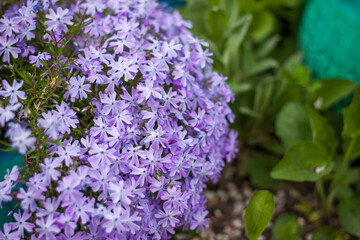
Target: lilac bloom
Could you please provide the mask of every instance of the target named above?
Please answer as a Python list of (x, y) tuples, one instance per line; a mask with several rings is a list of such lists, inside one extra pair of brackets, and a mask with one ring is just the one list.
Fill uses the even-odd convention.
[(36, 200), (42, 200), (46, 198), (39, 192), (32, 188), (27, 189), (27, 193), (23, 188), (20, 188), (19, 191), (18, 195), (17, 193), (17, 198), (21, 199), (21, 205), (23, 209), (32, 211), (33, 212), (37, 209), (37, 205), (35, 201)]
[(40, 227), (36, 228), (36, 232), (38, 232), (39, 236), (39, 238), (43, 238), (43, 237), (48, 240), (56, 240), (56, 234), (60, 232), (61, 230), (55, 223), (56, 219), (54, 219), (50, 214), (45, 221), (45, 218), (39, 218), (36, 220), (36, 224)]
[(14, 112), (18, 110), (21, 106), (22, 105), (18, 103), (14, 105), (7, 105), (4, 110), (4, 108), (0, 107), (0, 126), (2, 126), (4, 127), (6, 123), (15, 118), (15, 114)]
[(12, 228), (17, 230), (17, 232), (21, 238), (24, 238), (24, 230), (25, 230), (30, 233), (31, 231), (32, 233), (34, 226), (35, 228), (35, 224), (28, 222), (28, 220), (32, 215), (30, 212), (26, 211), (24, 211), (22, 215), (20, 211), (17, 212), (19, 213), (14, 213), (14, 215), (13, 215), (16, 221), (17, 222), (11, 223)]
[(86, 0), (85, 2), (80, 5), (83, 9), (86, 9), (86, 14), (94, 15), (98, 12), (102, 12), (105, 8), (106, 7), (104, 3), (102, 1), (92, 0)]
[(19, 235), (18, 231), (12, 231), (12, 227), (11, 223), (5, 223), (3, 227), (4, 229), (3, 233), (0, 229), (0, 239), (8, 240), (13, 239), (20, 239), (20, 235)]
[(10, 53), (15, 59), (17, 58), (19, 53), (21, 53), (21, 52), (20, 48), (14, 47), (11, 46), (18, 42), (17, 38), (11, 37), (9, 37), (9, 38), (5, 36), (5, 37), (0, 36), (0, 56), (4, 53), (2, 60), (4, 62), (10, 62)]
[(3, 32), (4, 35), (2, 36), (6, 37), (6, 36), (10, 37), (14, 34), (12, 33), (19, 33), (20, 28), (19, 27), (19, 22), (17, 18), (9, 18), (5, 16), (1, 19), (0, 20), (0, 32)]
[(64, 177), (63, 177), (61, 181), (59, 181), (58, 186), (55, 190), (60, 193), (59, 199), (64, 203), (69, 203), (77, 201), (77, 199), (83, 195), (79, 190), (78, 192), (78, 186), (80, 185), (80, 181), (79, 177), (75, 174), (74, 173), (68, 176)]
[(162, 98), (161, 90), (163, 90), (159, 87), (154, 87), (154, 81), (147, 80), (146, 82), (145, 80), (145, 86), (139, 84), (137, 88), (141, 93), (142, 91), (141, 95), (142, 99), (139, 99), (138, 102), (140, 102), (144, 99), (147, 100), (152, 96), (159, 99)]
[(156, 215), (155, 213), (155, 217), (157, 218), (160, 218), (159, 224), (160, 224), (164, 227), (170, 226), (175, 227), (176, 224), (180, 222), (175, 216), (176, 216), (182, 213), (181, 212), (175, 209), (164, 209), (164, 211), (160, 210), (159, 209)]
[(138, 71), (138, 67), (135, 65), (131, 59), (123, 58), (119, 57), (118, 61), (112, 61), (110, 64), (111, 68), (108, 72), (112, 77), (116, 79), (121, 79), (124, 75), (124, 79), (126, 83), (127, 82), (130, 80), (134, 79), (135, 76)]
[(54, 111), (54, 115), (58, 117), (59, 121), (59, 124), (58, 128), (61, 133), (66, 133), (64, 132), (70, 133), (70, 128), (76, 128), (76, 124), (80, 122), (76, 119), (76, 112), (71, 109), (63, 102), (61, 104), (56, 106), (57, 111)]
[(73, 25), (73, 22), (71, 21), (73, 17), (68, 14), (69, 13), (69, 9), (62, 9), (61, 7), (57, 7), (56, 12), (51, 8), (50, 8), (49, 12), (50, 13), (45, 16), (48, 20), (43, 23), (48, 26), (47, 27), (47, 31), (51, 31), (53, 30), (58, 34), (65, 32), (68, 30), (67, 25)]
[[(20, 127), (21, 128), (17, 128), (16, 133), (17, 134), (10, 134), (11, 146), (18, 149), (19, 153), (24, 154), (26, 153), (28, 147), (29, 148), (33, 148), (35, 144), (36, 140), (36, 138), (35, 137), (31, 137), (32, 132), (31, 131)], [(11, 133), (11, 128), (7, 131), (10, 131)]]
[(81, 77), (77, 76), (78, 77), (74, 77), (70, 78), (69, 83), (70, 81), (70, 86), (68, 87), (69, 91), (65, 94), (65, 98), (70, 95), (71, 97), (71, 101), (74, 102), (76, 98), (77, 99), (81, 99), (80, 100), (88, 98), (86, 92), (91, 92), (90, 87), (92, 86), (89, 84), (85, 84), (85, 76)]
[(3, 86), (3, 90), (0, 90), (0, 95), (1, 95), (6, 98), (10, 97), (10, 104), (14, 104), (18, 102), (18, 98), (24, 100), (26, 99), (24, 91), (19, 91), (19, 90), (22, 86), (25, 83), (21, 80), (22, 81), (18, 82), (14, 79), (12, 86), (5, 80), (2, 81)]
[(42, 217), (51, 216), (55, 218), (61, 213), (57, 212), (61, 202), (57, 199), (52, 199), (48, 198), (44, 201), (43, 202), (43, 208), (38, 208), (37, 211), (36, 215), (39, 217)]
[[(127, 185), (124, 181), (120, 180), (120, 181), (116, 183), (117, 184), (111, 182), (109, 185), (108, 189), (110, 192), (110, 196), (113, 202), (116, 203), (121, 203), (124, 205), (122, 206), (130, 205), (131, 201), (131, 199), (133, 196), (130, 191), (128, 184)], [(123, 204), (125, 203), (126, 205)]]
[(46, 61), (50, 59), (51, 57), (51, 55), (49, 53), (45, 52), (39, 52), (38, 55), (34, 56), (36, 55), (30, 55), (29, 58), (30, 63), (33, 64), (34, 64), (34, 62), (36, 67), (40, 67), (43, 66), (43, 65), (42, 61)]

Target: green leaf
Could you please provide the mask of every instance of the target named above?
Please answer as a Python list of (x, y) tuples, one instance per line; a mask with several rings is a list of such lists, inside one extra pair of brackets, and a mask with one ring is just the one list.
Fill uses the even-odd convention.
[(278, 160), (278, 158), (276, 158), (268, 154), (252, 153), (247, 158), (247, 168), (249, 173), (250, 179), (252, 184), (258, 187), (266, 189), (273, 188), (271, 189), (278, 188), (280, 185), (279, 181), (272, 179), (270, 175), (271, 169), (277, 164)]
[(291, 214), (281, 214), (276, 220), (272, 228), (272, 233), (271, 240), (301, 240), (301, 235), (303, 231), (303, 229), (299, 226), (298, 221), (296, 216)]
[(343, 116), (344, 120), (344, 128), (342, 134), (342, 135), (345, 139), (347, 137), (354, 138), (360, 135), (360, 120), (359, 122), (360, 116), (360, 88), (357, 88), (354, 93), (354, 95), (351, 104), (346, 108), (342, 111)]
[(275, 122), (275, 130), (276, 134), (282, 141), (285, 147), (288, 148), (296, 143), (300, 141), (307, 140), (312, 140), (312, 134), (309, 116), (307, 111), (304, 106), (299, 103), (295, 102), (291, 102), (286, 104), (277, 116)]
[(346, 97), (352, 93), (356, 88), (357, 87), (357, 83), (352, 81), (340, 79), (329, 79), (319, 82), (321, 87), (313, 94), (313, 98), (316, 96), (315, 102), (317, 99), (320, 103), (317, 107), (318, 109), (325, 110), (329, 108), (339, 101), (340, 100)]
[(353, 235), (360, 237), (360, 196), (354, 196), (350, 198), (342, 201), (341, 201), (339, 205), (337, 211), (338, 209), (339, 220), (341, 225), (344, 229), (344, 230)]
[(278, 179), (297, 181), (301, 182), (304, 181), (316, 181), (331, 171), (332, 166), (333, 168), (333, 163), (325, 150), (319, 144), (305, 141), (302, 141), (297, 143), (288, 149), (285, 155), (281, 161), (275, 166), (271, 173), (271, 177)]
[(337, 231), (336, 230), (331, 228), (328, 226), (323, 226), (315, 230), (315, 231), (312, 237), (312, 240), (336, 240), (337, 235)]
[(265, 11), (258, 12), (254, 17), (254, 21), (251, 27), (251, 36), (257, 44), (258, 43), (262, 41), (267, 37), (274, 31), (276, 24), (276, 20), (273, 14), (269, 11)]
[(265, 229), (267, 225), (271, 219), (274, 212), (275, 204), (273, 196), (270, 192), (265, 190), (262, 190), (255, 193), (250, 200), (245, 212), (245, 228), (247, 236), (251, 240), (256, 240), (261, 234)]
[(319, 114), (314, 110), (310, 108), (308, 108), (308, 113), (309, 113), (312, 131), (313, 137), (313, 141), (324, 147), (324, 148), (330, 157), (333, 156), (337, 146), (337, 140), (335, 136), (334, 130), (333, 128), (327, 120), (327, 119)]

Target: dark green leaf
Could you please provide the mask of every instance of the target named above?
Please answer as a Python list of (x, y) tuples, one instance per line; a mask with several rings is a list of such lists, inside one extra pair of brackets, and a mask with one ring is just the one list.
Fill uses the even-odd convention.
[(323, 226), (315, 230), (315, 231), (313, 235), (312, 240), (336, 240), (337, 235), (337, 231), (336, 230), (331, 228), (328, 226)]
[(251, 182), (254, 185), (258, 187), (266, 189), (273, 188), (278, 188), (280, 185), (279, 181), (272, 179), (270, 175), (271, 169), (277, 164), (278, 160), (277, 158), (270, 156), (272, 155), (266, 154), (253, 153), (247, 157), (247, 168), (250, 176)]
[(353, 235), (360, 237), (360, 196), (354, 196), (350, 198), (342, 201), (341, 201), (339, 205), (337, 211), (338, 209), (339, 220), (341, 225), (344, 229), (344, 230)]
[(299, 103), (295, 102), (291, 102), (286, 105), (283, 108), (277, 116), (275, 122), (275, 131), (282, 141), (285, 147), (288, 148), (296, 143), (300, 141), (307, 140), (312, 140), (312, 134), (309, 116), (307, 111), (304, 106)]
[(348, 81), (350, 80), (334, 79), (328, 79), (325, 81), (321, 81), (321, 88), (317, 90), (314, 94), (316, 97), (315, 101), (319, 101), (319, 106), (318, 104), (317, 108), (322, 110), (327, 109), (335, 104), (335, 103), (344, 98), (353, 92), (357, 86), (356, 82)]
[(347, 137), (354, 138), (360, 135), (360, 120), (359, 122), (360, 116), (360, 88), (357, 88), (354, 93), (353, 99), (350, 105), (346, 108), (342, 112), (344, 120), (344, 128), (342, 134), (342, 135), (345, 139)]
[(333, 156), (337, 146), (337, 139), (336, 139), (333, 127), (330, 125), (326, 118), (323, 117), (314, 110), (310, 108), (308, 108), (310, 119), (313, 137), (313, 141), (324, 147), (324, 148), (330, 157)]
[(273, 214), (275, 206), (274, 199), (272, 195), (269, 191), (263, 190), (262, 191), (258, 191), (254, 194), (250, 200), (245, 212), (245, 228), (247, 236), (251, 240), (256, 240), (261, 234), (265, 229), (271, 218)]
[(276, 220), (272, 228), (272, 233), (271, 240), (301, 240), (301, 235), (303, 231), (303, 229), (299, 226), (297, 218), (295, 215), (287, 214), (281, 214)]
[(315, 181), (319, 179), (323, 176), (330, 172), (333, 165), (333, 163), (325, 150), (319, 144), (305, 141), (302, 141), (297, 143), (288, 149), (285, 155), (281, 161), (275, 166), (271, 173), (271, 176), (276, 179), (281, 179), (285, 180), (298, 181), (300, 182), (305, 181)]

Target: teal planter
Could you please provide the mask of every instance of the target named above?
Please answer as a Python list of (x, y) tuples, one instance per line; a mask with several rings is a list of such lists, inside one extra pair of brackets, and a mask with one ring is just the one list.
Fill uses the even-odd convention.
[[(11, 170), (16, 164), (19, 168), (24, 166), (24, 160), (23, 162), (24, 157), (16, 152), (8, 152), (0, 151), (0, 181), (2, 181), (7, 172), (7, 169)], [(2, 229), (4, 223), (14, 221), (13, 217), (11, 216), (7, 216), (9, 212), (13, 210), (18, 202), (18, 201), (14, 200), (10, 202), (1, 202), (2, 208), (0, 208), (0, 229)], [(19, 185), (16, 187), (19, 188)], [(0, 146), (1, 150), (2, 146)]]
[(174, 7), (180, 7), (184, 5), (185, 4), (185, 0), (160, 0), (160, 2), (165, 3), (167, 3), (169, 6)]
[(304, 54), (304, 62), (311, 68), (313, 76), (318, 79), (333, 78), (339, 78), (351, 80), (360, 84), (360, 69), (359, 65), (360, 59), (360, 0), (308, 0), (304, 11), (299, 31), (299, 45)]

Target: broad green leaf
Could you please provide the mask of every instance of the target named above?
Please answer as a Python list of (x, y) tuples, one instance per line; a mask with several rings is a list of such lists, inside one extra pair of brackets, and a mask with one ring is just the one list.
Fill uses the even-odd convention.
[(360, 135), (360, 88), (357, 88), (354, 93), (354, 95), (351, 104), (346, 108), (342, 111), (343, 116), (344, 120), (344, 128), (342, 134), (342, 135), (345, 139), (347, 137), (354, 138)]
[(333, 156), (337, 146), (337, 140), (335, 136), (334, 130), (325, 117), (323, 117), (314, 110), (310, 108), (308, 108), (310, 119), (313, 137), (313, 141), (324, 147), (329, 156)]
[(312, 237), (312, 240), (336, 240), (337, 236), (337, 232), (336, 230), (331, 228), (328, 226), (323, 226), (315, 230), (315, 231)]
[(357, 85), (357, 83), (352, 81), (339, 79), (329, 79), (327, 80), (319, 82), (321, 83), (321, 88), (317, 90), (314, 94), (313, 99), (315, 95), (316, 97), (317, 98), (313, 100), (320, 102), (317, 108), (323, 110), (330, 108), (332, 106), (337, 102), (342, 99), (348, 96), (356, 89)]
[(271, 189), (277, 188), (280, 186), (280, 182), (271, 178), (270, 173), (272, 168), (277, 164), (278, 160), (277, 158), (267, 154), (251, 153), (247, 158), (247, 169), (250, 177), (251, 183), (255, 186), (266, 189), (273, 188)]
[(271, 240), (301, 240), (301, 235), (303, 231), (302, 227), (299, 226), (297, 218), (295, 215), (287, 214), (281, 214), (276, 220), (272, 228), (272, 231)]
[(307, 140), (312, 140), (312, 134), (309, 116), (307, 111), (304, 106), (299, 103), (295, 102), (290, 102), (284, 106), (280, 112), (277, 116), (275, 122), (275, 131), (277, 135), (282, 141), (285, 147), (288, 148), (296, 143), (300, 141)]
[(298, 181), (300, 182), (305, 181), (316, 181), (328, 173), (329, 173), (333, 165), (333, 163), (325, 150), (319, 144), (305, 141), (302, 141), (297, 143), (288, 149), (285, 155), (281, 161), (275, 166), (271, 173), (271, 176), (276, 179), (281, 179), (285, 180)]
[(353, 235), (360, 237), (360, 196), (358, 195), (359, 196), (354, 196), (348, 199), (341, 201), (337, 209), (338, 210), (339, 220), (341, 225), (344, 229), (344, 230)]
[(261, 234), (265, 229), (267, 225), (271, 219), (274, 212), (275, 204), (273, 196), (270, 192), (265, 190), (261, 190), (254, 193), (254, 194), (250, 200), (245, 212), (245, 228), (247, 236), (251, 240), (256, 240)]

